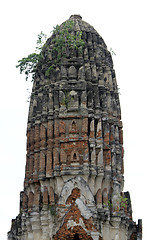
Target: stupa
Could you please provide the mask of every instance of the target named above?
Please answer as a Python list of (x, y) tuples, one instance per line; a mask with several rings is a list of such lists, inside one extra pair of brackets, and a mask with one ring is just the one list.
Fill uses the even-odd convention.
[[(93, 27), (84, 21), (80, 15), (72, 15), (68, 21), (74, 22), (71, 34), (81, 33), (84, 44), (80, 51), (76, 48), (67, 48), (65, 57), (60, 58), (60, 64), (53, 63), (53, 68), (50, 74), (46, 75), (47, 62), (52, 62), (53, 54), (51, 50), (54, 43), (55, 33), (47, 40), (46, 47), (42, 50), (44, 57), (38, 65), (35, 73), (29, 109), (27, 129), (27, 148), (24, 189), (20, 194), (20, 211), (17, 217), (13, 219), (11, 229), (8, 233), (8, 240), (83, 240), (142, 240), (142, 221), (138, 219), (138, 225), (133, 221), (130, 196), (129, 192), (123, 192), (124, 181), (123, 146), (123, 129), (118, 89), (111, 54), (107, 49), (105, 42)], [(63, 29), (64, 22), (59, 28)]]

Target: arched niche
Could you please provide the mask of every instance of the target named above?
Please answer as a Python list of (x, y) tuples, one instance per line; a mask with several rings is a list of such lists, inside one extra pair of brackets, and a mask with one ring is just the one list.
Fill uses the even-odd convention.
[(60, 76), (62, 80), (67, 80), (67, 69), (63, 66), (61, 66)]
[(79, 68), (78, 75), (78, 80), (85, 80), (85, 71), (84, 66), (83, 66)]
[(77, 71), (75, 67), (74, 66), (70, 66), (68, 72), (69, 79), (77, 79)]
[(65, 102), (66, 98), (65, 93), (63, 91), (59, 91), (59, 101), (61, 110), (64, 109), (66, 109), (66, 100)]
[(81, 194), (80, 195), (80, 199), (85, 203), (90, 206), (95, 206), (95, 202), (94, 197), (87, 183), (82, 177), (78, 176), (79, 177), (72, 178), (66, 182), (63, 186), (60, 196), (59, 201), (58, 203), (64, 205), (66, 204), (66, 201), (71, 194), (73, 189), (76, 188), (78, 188), (79, 189)]
[(97, 205), (102, 205), (102, 196), (101, 189), (99, 189), (96, 194), (96, 201)]
[(60, 151), (60, 159), (61, 163), (65, 163), (66, 165), (67, 161), (67, 156), (66, 152), (62, 149)]
[(77, 109), (78, 107), (78, 95), (76, 91), (73, 90), (69, 92), (68, 99), (68, 108), (70, 108)]
[(108, 203), (108, 193), (107, 188), (104, 188), (103, 192), (102, 193), (102, 201), (104, 205), (107, 205)]
[(79, 163), (80, 161), (79, 154), (77, 150), (76, 149), (73, 149), (72, 153), (71, 151), (71, 160), (70, 158), (71, 162), (75, 162)]
[(72, 120), (72, 121), (69, 126), (69, 133), (78, 133), (77, 123), (76, 120)]

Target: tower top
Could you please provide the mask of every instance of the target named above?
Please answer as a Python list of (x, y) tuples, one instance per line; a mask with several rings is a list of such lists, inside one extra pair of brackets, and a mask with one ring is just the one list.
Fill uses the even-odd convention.
[[(102, 102), (104, 102), (102, 91), (95, 97), (97, 93), (93, 93), (95, 88), (104, 89), (115, 92), (117, 99), (118, 99), (117, 85), (114, 79), (113, 84), (109, 76), (112, 75), (115, 80), (115, 72), (114, 73), (112, 58), (103, 39), (94, 28), (94, 27), (82, 20), (81, 15), (72, 15), (69, 19), (60, 25), (57, 31), (54, 31), (50, 38), (49, 37), (42, 51), (42, 56), (43, 56), (37, 66), (30, 104), (28, 123), (28, 129), (37, 123), (43, 122), (50, 118), (57, 118), (60, 114), (64, 116), (67, 114), (71, 114), (72, 107), (68, 108), (74, 103), (67, 103), (67, 108), (65, 108), (65, 104), (63, 104), (64, 94), (70, 94), (75, 96), (75, 92), (76, 92), (79, 103), (77, 103), (78, 109), (74, 113), (78, 111), (79, 114), (86, 115), (89, 113), (93, 115), (96, 110), (97, 116), (101, 112), (100, 108), (103, 104), (104, 111), (103, 115), (107, 117), (107, 112), (112, 110), (107, 110)], [(60, 96), (55, 97), (56, 91), (54, 94), (54, 105), (56, 103), (57, 107), (50, 109), (48, 102), (47, 91), (50, 91), (53, 86), (60, 90)], [(83, 108), (80, 107), (80, 95), (86, 88), (88, 97), (84, 100), (87, 107)], [(120, 109), (119, 100), (116, 99), (115, 114), (116, 119), (120, 119)], [(59, 47), (59, 36), (62, 36), (62, 45), (60, 54), (56, 52)], [(66, 43), (63, 47), (63, 41), (67, 37), (63, 35), (66, 31), (68, 35)], [(65, 102), (69, 101), (65, 95)], [(107, 75), (107, 71), (110, 71), (110, 75)], [(90, 103), (95, 101), (96, 104)], [(60, 101), (60, 106), (57, 101)], [(43, 105), (47, 106), (44, 109)], [(74, 20), (71, 22), (68, 20)]]
[(70, 19), (74, 19), (72, 18), (77, 19), (82, 19), (81, 15), (77, 14), (73, 14), (75, 15), (71, 15), (70, 18)]

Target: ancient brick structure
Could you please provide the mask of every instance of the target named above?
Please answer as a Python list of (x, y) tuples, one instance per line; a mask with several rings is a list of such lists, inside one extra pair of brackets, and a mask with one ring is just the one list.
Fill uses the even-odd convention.
[[(36, 71), (30, 103), (27, 131), (27, 151), (24, 190), (20, 195), (20, 212), (16, 219), (12, 220), (11, 230), (8, 234), (8, 240), (63, 240), (67, 239), (106, 240), (142, 240), (142, 224), (140, 219), (137, 225), (132, 219), (132, 210), (129, 192), (123, 192), (124, 177), (123, 148), (123, 135), (120, 105), (115, 73), (113, 67), (112, 58), (103, 40), (91, 25), (83, 21), (79, 15), (74, 15), (70, 17), (74, 22), (73, 33), (81, 31), (83, 40), (85, 44), (82, 51), (74, 50), (68, 51), (67, 57), (61, 59), (61, 63), (57, 66), (49, 77), (44, 74), (45, 65), (50, 51), (46, 50), (46, 58), (41, 66)], [(49, 48), (54, 38), (54, 33), (47, 41)]]

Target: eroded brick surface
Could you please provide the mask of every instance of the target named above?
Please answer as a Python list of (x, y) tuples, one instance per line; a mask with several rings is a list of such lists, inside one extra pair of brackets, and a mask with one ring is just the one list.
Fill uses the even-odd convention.
[[(82, 32), (82, 38), (84, 45), (81, 50), (70, 48), (66, 49), (67, 56), (61, 59), (59, 64), (52, 63), (52, 52), (56, 35), (54, 34), (48, 39), (44, 49), (44, 55), (37, 67), (31, 97), (27, 128), (27, 148), (24, 190), (21, 194), (20, 207), (20, 212), (17, 218), (13, 220), (11, 230), (8, 234), (8, 240), (52, 240), (63, 239), (106, 240), (119, 239), (142, 240), (142, 222), (137, 225), (133, 222), (130, 196), (128, 192), (123, 193), (124, 177), (124, 169), (123, 130), (117, 83), (111, 55), (103, 40), (93, 27), (87, 23), (78, 15), (74, 15), (70, 17), (73, 23), (72, 35)], [(51, 76), (46, 76), (45, 71), (48, 65), (48, 60), (52, 67)], [(128, 199), (126, 206), (122, 207), (121, 196)]]

